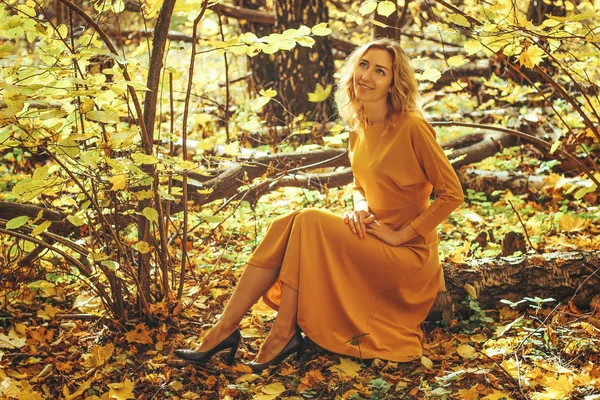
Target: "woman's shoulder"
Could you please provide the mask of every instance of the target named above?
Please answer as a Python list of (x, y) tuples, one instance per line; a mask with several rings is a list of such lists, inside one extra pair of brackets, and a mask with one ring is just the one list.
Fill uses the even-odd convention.
[(427, 120), (421, 112), (415, 111), (409, 111), (396, 114), (393, 119), (395, 130), (399, 133), (405, 133), (409, 135), (422, 134), (427, 133), (431, 134), (435, 137), (435, 132)]

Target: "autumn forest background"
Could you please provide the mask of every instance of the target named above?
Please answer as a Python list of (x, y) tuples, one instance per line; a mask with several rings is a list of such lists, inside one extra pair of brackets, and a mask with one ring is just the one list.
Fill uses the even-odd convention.
[[(13, 399), (487, 399), (600, 399), (600, 222), (598, 204), (600, 173), (600, 2), (596, 0), (397, 0), (249, 0), (210, 2), (206, 0), (0, 0), (0, 398)], [(243, 344), (232, 367), (218, 357), (200, 369), (172, 358), (174, 348), (192, 346), (219, 315), (249, 257), (273, 217), (305, 207), (322, 207), (341, 214), (352, 207), (346, 128), (338, 118), (332, 93), (340, 66), (355, 47), (379, 35), (399, 39), (417, 72), (423, 108), (463, 185), (466, 201), (439, 227), (441, 255), (449, 291), (440, 294), (424, 327), (424, 357), (407, 364), (339, 357), (311, 343), (300, 361), (290, 360), (258, 376), (242, 363), (254, 357), (276, 313), (259, 302), (242, 322)], [(360, 337), (347, 339), (360, 347)]]

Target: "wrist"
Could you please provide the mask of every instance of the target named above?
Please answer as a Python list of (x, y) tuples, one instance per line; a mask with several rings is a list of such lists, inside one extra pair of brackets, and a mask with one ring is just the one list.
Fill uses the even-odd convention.
[(354, 201), (354, 210), (357, 211), (369, 211), (369, 207), (367, 202), (366, 199), (360, 199)]

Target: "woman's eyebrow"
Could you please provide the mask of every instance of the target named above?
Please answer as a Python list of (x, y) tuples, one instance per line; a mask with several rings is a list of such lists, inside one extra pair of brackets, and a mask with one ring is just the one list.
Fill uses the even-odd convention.
[[(376, 67), (379, 67), (384, 69), (389, 70), (388, 68), (382, 65), (380, 65), (376, 64)], [(368, 60), (363, 58), (362, 60), (361, 58), (361, 62), (364, 62), (369, 63), (369, 61)]]

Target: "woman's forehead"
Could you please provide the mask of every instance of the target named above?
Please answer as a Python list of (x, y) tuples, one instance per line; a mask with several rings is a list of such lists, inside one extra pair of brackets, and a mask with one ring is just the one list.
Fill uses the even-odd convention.
[(378, 48), (370, 48), (362, 55), (361, 59), (381, 65), (388, 67), (391, 67), (393, 61), (392, 56), (387, 50)]

